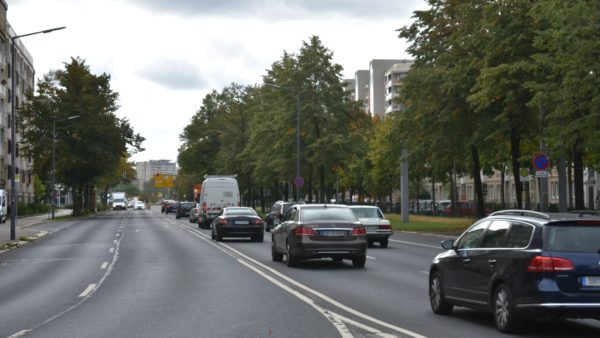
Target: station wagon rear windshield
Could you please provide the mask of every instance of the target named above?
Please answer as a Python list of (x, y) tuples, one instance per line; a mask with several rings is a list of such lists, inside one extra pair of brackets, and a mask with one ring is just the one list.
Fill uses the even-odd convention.
[(562, 252), (585, 253), (600, 253), (600, 221), (596, 224), (580, 225), (573, 224), (571, 225), (547, 225), (544, 229), (544, 250)]
[(245, 215), (256, 216), (257, 214), (255, 211), (255, 210), (248, 208), (237, 208), (233, 209), (226, 209), (225, 212), (226, 215)]
[(378, 208), (367, 208), (362, 207), (358, 208), (351, 208), (353, 212), (356, 216), (358, 218), (384, 218), (384, 217), (381, 213)]
[(306, 222), (317, 221), (338, 221), (353, 222), (357, 220), (354, 215), (350, 209), (346, 208), (319, 207), (317, 208), (304, 208), (301, 210), (302, 214), (302, 220)]

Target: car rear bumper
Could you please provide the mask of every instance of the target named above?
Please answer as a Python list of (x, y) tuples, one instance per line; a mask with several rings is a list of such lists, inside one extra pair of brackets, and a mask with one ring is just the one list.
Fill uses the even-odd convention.
[(264, 231), (263, 225), (253, 225), (249, 226), (218, 226), (216, 230), (221, 235), (224, 237), (242, 237), (255, 236), (263, 233)]
[(370, 232), (372, 233), (367, 232), (366, 237), (370, 240), (377, 240), (389, 238), (393, 233), (391, 232)]
[(367, 245), (366, 241), (355, 240), (353, 241), (320, 241), (295, 243), (295, 244), (291, 249), (291, 254), (301, 259), (336, 257), (343, 258), (349, 258), (366, 255)]

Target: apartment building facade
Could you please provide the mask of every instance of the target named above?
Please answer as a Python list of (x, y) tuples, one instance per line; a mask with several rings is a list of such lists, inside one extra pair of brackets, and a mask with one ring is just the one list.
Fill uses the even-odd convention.
[[(4, 0), (0, 0), (0, 189), (5, 189), (10, 192), (11, 187), (10, 180), (10, 172), (11, 166), (15, 166), (16, 191), (17, 201), (28, 203), (34, 202), (34, 188), (33, 161), (20, 153), (21, 136), (16, 132), (16, 140), (11, 140), (11, 128), (12, 124), (11, 107), (12, 94), (11, 87), (11, 71), (14, 66), (15, 78), (15, 108), (17, 112), (20, 106), (26, 102), (26, 94), (34, 91), (35, 79), (35, 72), (33, 64), (33, 58), (20, 40), (15, 40), (15, 65), (11, 64), (12, 57), (11, 52), (11, 37), (17, 35), (7, 20), (7, 5)], [(16, 141), (15, 164), (11, 163), (12, 141)]]
[(156, 174), (177, 175), (177, 168), (176, 163), (169, 160), (151, 160), (147, 161), (136, 162), (135, 165), (137, 174), (137, 178), (135, 182), (136, 185), (140, 191), (144, 191), (144, 187), (146, 182), (150, 179)]

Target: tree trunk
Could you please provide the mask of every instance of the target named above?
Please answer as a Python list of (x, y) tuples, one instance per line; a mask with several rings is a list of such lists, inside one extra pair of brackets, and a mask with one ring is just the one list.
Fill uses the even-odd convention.
[(584, 188), (583, 161), (584, 151), (582, 147), (582, 141), (580, 136), (577, 136), (573, 148), (574, 179), (575, 205), (575, 210), (581, 210), (585, 209), (584, 200)]
[(476, 214), (477, 217), (485, 217), (485, 209), (482, 183), (481, 176), (481, 169), (478, 150), (476, 146), (472, 145), (471, 146), (472, 164), (472, 168), (473, 172), (472, 173), (474, 180), (474, 185), (477, 203)]
[(568, 198), (569, 208), (572, 209), (574, 205), (573, 202), (573, 186), (572, 167), (572, 162), (568, 160), (568, 170), (567, 174), (568, 178), (568, 183), (567, 187), (568, 191)]
[(320, 203), (324, 203), (326, 202), (325, 195), (325, 168), (323, 164), (319, 165), (319, 197)]
[(266, 209), (265, 196), (264, 191), (264, 187), (261, 187), (260, 190), (260, 202), (261, 210), (264, 212)]
[(501, 209), (505, 209), (506, 208), (505, 191), (505, 175), (504, 166), (503, 164), (503, 168), (501, 171)]
[(520, 166), (520, 138), (517, 131), (513, 128), (510, 133), (511, 139), (511, 153), (513, 174), (515, 185), (517, 204), (517, 209), (522, 209), (522, 198), (523, 186), (520, 180), (520, 172), (519, 174)]

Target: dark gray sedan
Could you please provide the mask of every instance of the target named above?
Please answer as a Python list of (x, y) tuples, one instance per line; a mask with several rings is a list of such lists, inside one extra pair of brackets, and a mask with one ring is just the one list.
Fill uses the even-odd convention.
[(211, 224), (212, 231), (211, 238), (217, 241), (222, 241), (223, 237), (249, 237), (253, 240), (259, 242), (263, 242), (264, 236), (264, 223), (263, 221), (253, 208), (245, 207), (225, 207), (217, 218), (215, 218)]
[(296, 266), (299, 260), (317, 258), (331, 258), (335, 261), (346, 259), (352, 260), (354, 267), (364, 267), (366, 260), (366, 253), (367, 245), (365, 228), (360, 224), (350, 209), (344, 205), (308, 204), (304, 205), (295, 205), (287, 212), (282, 221), (272, 232), (272, 261), (282, 261), (285, 254), (288, 266)]

